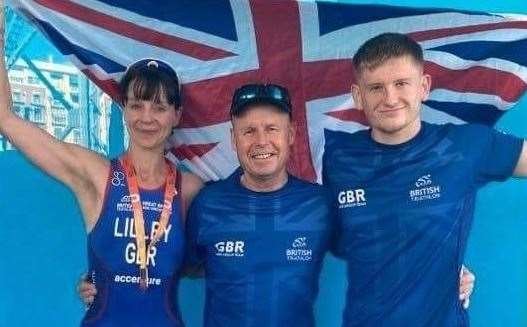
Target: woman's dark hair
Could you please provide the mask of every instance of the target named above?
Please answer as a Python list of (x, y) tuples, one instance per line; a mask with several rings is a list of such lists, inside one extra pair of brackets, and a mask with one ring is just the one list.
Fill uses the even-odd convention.
[(170, 105), (175, 105), (176, 109), (180, 108), (181, 102), (180, 86), (177, 74), (171, 66), (164, 62), (154, 59), (145, 59), (135, 63), (129, 67), (119, 83), (122, 104), (126, 106), (129, 88), (132, 87), (133, 94), (136, 99), (157, 102), (159, 103), (164, 96)]

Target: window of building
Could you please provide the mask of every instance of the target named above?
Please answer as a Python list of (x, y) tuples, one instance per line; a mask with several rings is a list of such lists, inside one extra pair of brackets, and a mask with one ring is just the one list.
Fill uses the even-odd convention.
[(13, 112), (19, 116), (22, 117), (22, 111), (23, 107), (22, 106), (18, 104), (14, 104), (13, 107)]
[(52, 107), (57, 108), (63, 108), (63, 105), (61, 101), (56, 99), (53, 99), (52, 102)]
[(63, 74), (58, 72), (50, 72), (50, 78), (55, 79), (61, 79), (63, 78)]
[(17, 83), (22, 84), (24, 81), (25, 80), (21, 77), (14, 76), (10, 76), (9, 80), (13, 83)]
[(33, 93), (32, 96), (32, 104), (36, 104), (38, 105), (42, 104), (42, 102), (41, 95), (37, 93)]
[(22, 100), (21, 92), (19, 91), (14, 91), (13, 93), (12, 91), (13, 101), (19, 102), (23, 101)]
[(68, 118), (67, 111), (62, 109), (56, 109), (52, 111), (52, 117), (53, 121), (55, 124), (64, 126), (67, 125), (68, 121)]
[(70, 86), (75, 88), (79, 86), (79, 77), (76, 75), (70, 75), (69, 80)]
[(36, 106), (36, 107), (33, 108), (34, 120), (35, 122), (39, 123), (43, 123), (44, 121), (43, 111), (41, 107)]
[(39, 83), (39, 81), (37, 77), (32, 76), (28, 76), (28, 84), (34, 85), (38, 85)]

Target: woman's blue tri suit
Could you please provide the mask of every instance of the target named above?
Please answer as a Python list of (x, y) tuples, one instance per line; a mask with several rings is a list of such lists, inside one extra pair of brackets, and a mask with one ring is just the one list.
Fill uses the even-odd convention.
[(523, 141), (480, 125), (436, 125), (424, 123), (418, 135), (406, 143), (395, 145), (378, 144), (370, 137), (370, 131), (362, 131), (352, 134), (327, 131), (323, 171), (325, 185), (330, 187), (338, 217), (337, 228), (340, 235), (336, 251), (347, 261), (349, 282), (343, 326), (404, 326), (449, 327), (468, 326), (468, 317), (458, 298), (458, 280), (468, 234), (473, 217), (476, 191), (490, 181), (501, 181), (511, 176), (519, 158)]
[(240, 184), (241, 171), (237, 170), (228, 179), (206, 186), (193, 201), (187, 224), (187, 237), (189, 262), (193, 264), (203, 264), (206, 276), (206, 300), (204, 318), (204, 327), (254, 327), (259, 326), (274, 327), (309, 327), (314, 325), (313, 304), (318, 292), (318, 280), (324, 254), (329, 249), (333, 231), (333, 225), (330, 218), (326, 192), (320, 187), (289, 176), (287, 183), (278, 190), (270, 192), (252, 192)]
[[(179, 270), (182, 264), (184, 249), (184, 237), (180, 196), (175, 195), (172, 205), (172, 213), (165, 233), (148, 255), (148, 268), (149, 286), (145, 291), (139, 288), (139, 269), (137, 258), (133, 213), (125, 174), (119, 160), (112, 160), (105, 198), (100, 217), (95, 226), (88, 236), (89, 276), (97, 289), (97, 296), (83, 319), (82, 326), (128, 326), (154, 326), (158, 327), (173, 326), (182, 326), (177, 300), (177, 291)], [(140, 189), (147, 241), (152, 235), (152, 227), (156, 228), (159, 217), (163, 207), (164, 193), (165, 188), (163, 186), (157, 189)]]

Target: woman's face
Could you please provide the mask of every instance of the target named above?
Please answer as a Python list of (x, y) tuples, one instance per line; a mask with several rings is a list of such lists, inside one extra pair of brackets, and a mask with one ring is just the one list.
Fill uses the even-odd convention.
[(166, 97), (162, 92), (156, 101), (137, 99), (133, 91), (133, 83), (131, 83), (127, 93), (126, 102), (124, 109), (124, 117), (129, 134), (131, 143), (137, 146), (147, 149), (164, 149), (165, 143), (171, 133), (173, 128), (177, 126), (181, 117), (181, 110), (172, 105), (167, 102)]

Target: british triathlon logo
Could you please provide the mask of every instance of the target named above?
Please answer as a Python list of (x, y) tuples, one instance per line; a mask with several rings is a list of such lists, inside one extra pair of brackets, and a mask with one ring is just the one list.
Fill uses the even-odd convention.
[(306, 237), (297, 237), (292, 243), (291, 248), (286, 250), (286, 257), (288, 261), (312, 261), (312, 249), (309, 248), (308, 243)]
[(435, 198), (440, 198), (441, 194), (441, 187), (438, 185), (433, 185), (432, 176), (429, 174), (419, 177), (415, 183), (415, 189), (409, 190), (409, 196), (411, 200), (415, 202), (419, 201), (437, 199)]
[(366, 197), (364, 189), (352, 189), (350, 190), (346, 190), (339, 192), (337, 198), (339, 205), (339, 209), (355, 207), (364, 206), (367, 204)]
[(222, 242), (217, 242), (214, 246), (216, 251), (215, 255), (217, 256), (228, 257), (243, 257), (245, 251), (244, 247), (245, 247), (244, 241), (220, 241)]

